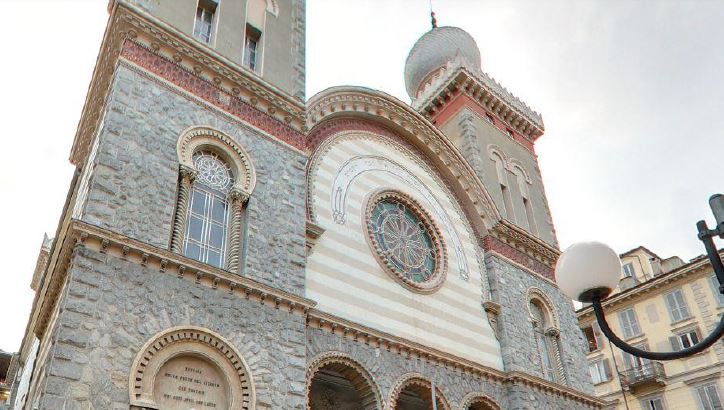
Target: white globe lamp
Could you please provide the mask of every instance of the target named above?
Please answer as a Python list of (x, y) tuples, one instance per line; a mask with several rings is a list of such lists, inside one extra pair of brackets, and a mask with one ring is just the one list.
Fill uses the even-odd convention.
[(557, 262), (555, 270), (556, 280), (560, 289), (573, 300), (590, 304), (595, 296), (602, 300), (609, 295), (618, 284), (621, 273), (621, 261), (615, 251), (605, 244), (598, 242), (581, 242), (572, 245), (561, 254)]

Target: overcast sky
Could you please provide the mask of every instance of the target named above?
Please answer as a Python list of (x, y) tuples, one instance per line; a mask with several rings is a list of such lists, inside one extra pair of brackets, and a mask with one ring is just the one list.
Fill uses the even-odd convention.
[[(724, 52), (722, 48), (724, 1), (594, 1), (432, 0), (440, 25), (456, 25), (471, 33), (481, 49), (483, 69), (544, 116), (546, 133), (536, 144), (547, 193), (562, 248), (582, 239), (600, 239), (621, 252), (642, 244), (664, 257), (677, 254), (686, 260), (703, 252), (694, 231), (697, 219), (711, 219), (707, 204), (708, 195), (724, 191), (722, 164), (724, 120)], [(55, 232), (73, 169), (67, 160), (107, 18), (106, 0), (49, 1), (31, 0), (16, 1), (0, 0), (5, 16), (25, 16), (21, 18), (4, 18), (1, 27), (3, 62), (0, 66), (3, 159), (0, 163), (0, 211), (5, 218), (0, 244), (0, 257), (3, 262), (0, 291), (0, 350), (18, 350), (33, 298), (29, 285), (44, 232)], [(429, 29), (429, 0), (384, 1), (309, 0), (307, 8), (307, 96), (334, 85), (360, 85), (382, 90), (408, 102), (403, 79), (404, 59), (417, 38)]]

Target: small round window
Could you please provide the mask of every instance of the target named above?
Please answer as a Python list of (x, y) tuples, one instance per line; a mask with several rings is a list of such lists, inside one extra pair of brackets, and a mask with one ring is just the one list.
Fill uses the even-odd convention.
[(441, 284), (443, 279), (445, 258), (439, 232), (432, 220), (416, 201), (403, 194), (392, 191), (385, 191), (373, 195), (368, 201), (366, 216), (367, 220), (366, 224), (368, 236), (377, 258), (383, 268), (397, 280), (411, 290), (429, 292), (436, 290)]

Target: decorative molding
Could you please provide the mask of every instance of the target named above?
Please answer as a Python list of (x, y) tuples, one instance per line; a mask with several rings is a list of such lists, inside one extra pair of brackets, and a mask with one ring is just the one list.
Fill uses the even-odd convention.
[[(461, 401), (460, 410), (501, 410), (501, 407), (490, 397), (486, 393), (482, 392), (474, 392), (466, 395)], [(478, 404), (483, 408), (473, 407)]]
[(324, 91), (314, 96), (308, 103), (307, 123), (310, 130), (308, 139), (310, 152), (314, 152), (322, 141), (340, 131), (345, 126), (330, 121), (336, 118), (356, 119), (373, 117), (376, 123), (393, 130), (395, 136), (408, 142), (426, 157), (431, 160), (459, 199), (465, 199), (461, 203), (469, 219), (481, 236), (498, 221), (502, 219), (492, 199), (477, 175), (453, 144), (435, 127), (404, 103), (384, 93), (356, 87), (335, 87)]
[(250, 97), (247, 103), (236, 95), (221, 89), (213, 82), (199, 77), (198, 73), (186, 69), (178, 63), (157, 54), (140, 43), (133, 41), (127, 40), (122, 48), (121, 57), (128, 61), (182, 89), (264, 131), (275, 138), (299, 150), (304, 150), (304, 136), (300, 130), (295, 130), (284, 121), (276, 118), (276, 108), (273, 115), (268, 108), (264, 111), (257, 97)]
[(498, 320), (501, 310), (501, 305), (495, 302), (489, 300), (485, 300), (482, 304), (484, 310), (487, 315), (488, 321), (495, 335), (496, 339), (500, 340), (499, 335)]
[[(122, 49), (128, 44), (134, 44), (138, 54), (146, 56), (145, 62), (179, 76), (183, 70), (187, 87), (195, 84), (197, 95), (203, 99), (208, 97), (220, 108), (238, 115), (244, 114), (252, 120), (243, 119), (279, 138), (287, 138), (286, 143), (299, 149), (303, 148), (304, 116), (304, 105), (301, 98), (291, 96), (222, 56), (166, 23), (150, 15), (140, 8), (126, 1), (113, 0), (109, 4), (110, 16), (71, 151), (70, 160), (74, 165), (82, 165), (88, 154), (97, 128), (106, 106), (105, 102)], [(253, 96), (257, 102), (257, 109), (249, 109), (242, 100), (251, 101)], [(274, 115), (268, 113), (268, 107), (276, 107)], [(264, 127), (259, 127), (256, 123), (262, 123)]]
[(325, 231), (323, 228), (311, 221), (307, 220), (306, 223), (306, 242), (307, 254), (308, 256), (312, 254), (315, 245), (318, 240)]
[[(437, 291), (443, 284), (447, 275), (447, 249), (439, 228), (427, 211), (413, 198), (401, 192), (383, 189), (372, 193), (365, 201), (361, 224), (364, 228), (364, 235), (373, 251), (376, 260), (386, 273), (403, 286), (412, 292), (428, 294)], [(434, 249), (435, 267), (429, 279), (423, 282), (417, 282), (408, 277), (395, 266), (388, 255), (390, 251), (383, 248), (373, 233), (372, 214), (377, 204), (385, 200), (390, 200), (402, 204), (414, 214), (423, 226), (431, 241)]]
[(475, 73), (455, 62), (451, 62), (452, 66), (447, 68), (445, 74), (432, 84), (428, 91), (414, 101), (413, 107), (424, 114), (427, 119), (434, 119), (459, 97), (464, 96), (473, 101), (482, 109), (496, 116), (517, 132), (531, 145), (544, 132), (542, 117), (484, 72)]
[(221, 371), (229, 385), (227, 393), (230, 399), (229, 410), (253, 410), (256, 406), (254, 385), (249, 368), (244, 359), (233, 346), (221, 336), (207, 329), (193, 326), (181, 326), (164, 330), (150, 339), (139, 352), (133, 363), (129, 377), (130, 408), (158, 408), (158, 404), (154, 400), (154, 384), (159, 370), (168, 361), (182, 355), (193, 355), (211, 363)]
[[(614, 294), (610, 296), (601, 303), (604, 308), (613, 308), (625, 304), (649, 297), (649, 293), (657, 292), (674, 284), (695, 275), (705, 276), (714, 272), (707, 257), (703, 255), (680, 267), (641, 283), (624, 291)], [(593, 316), (594, 315), (592, 305), (587, 305), (576, 312), (579, 322)], [(720, 257), (724, 257), (724, 250), (719, 250)]]
[(492, 235), (488, 235), (482, 238), (484, 251), (486, 255), (495, 254), (500, 256), (521, 268), (534, 274), (538, 275), (547, 280), (555, 286), (554, 268), (534, 258), (529, 254), (504, 242)]
[[(391, 389), (387, 405), (387, 409), (396, 409), (400, 393), (406, 388), (410, 387), (419, 389), (423, 389), (432, 392), (432, 383), (424, 376), (418, 373), (407, 373), (398, 378)], [(451, 406), (438, 387), (435, 388), (436, 404), (436, 408), (439, 410), (451, 410)], [(420, 394), (423, 398), (426, 394)]]
[[(108, 241), (106, 253), (135, 264), (146, 266), (163, 274), (169, 274), (213, 289), (215, 281), (218, 290), (228, 292), (243, 298), (257, 301), (262, 304), (302, 316), (317, 303), (313, 301), (278, 289), (239, 275), (185, 257), (177, 253), (162, 249), (78, 220), (70, 220), (60, 254), (60, 264), (54, 268), (35, 326), (35, 332), (40, 338), (44, 333), (51, 314), (58, 301), (59, 293), (66, 280), (70, 259), (77, 245), (99, 251), (104, 240)], [(165, 272), (160, 272), (161, 260), (166, 260)]]
[(177, 142), (177, 155), (183, 171), (194, 170), (193, 155), (197, 150), (211, 150), (221, 155), (223, 159), (230, 163), (234, 177), (234, 184), (233, 189), (248, 197), (254, 190), (256, 183), (256, 171), (250, 156), (236, 140), (220, 131), (208, 126), (195, 126), (183, 131)]
[[(537, 287), (529, 287), (526, 292), (525, 297), (526, 306), (528, 310), (530, 320), (533, 321), (534, 316), (530, 309), (530, 302), (537, 301), (544, 307), (550, 317), (548, 318), (549, 322), (546, 327), (545, 332), (553, 331), (559, 333), (560, 333), (560, 319), (558, 313), (555, 308), (556, 305), (552, 302), (548, 295), (541, 289)], [(547, 324), (533, 324), (536, 326), (543, 326)]]
[(324, 368), (329, 368), (343, 375), (356, 389), (361, 402), (360, 404), (360, 410), (379, 410), (383, 409), (383, 402), (379, 387), (369, 372), (359, 363), (344, 353), (333, 351), (323, 353), (314, 358), (307, 367), (306, 396), (307, 410), (313, 410), (311, 406), (311, 390), (314, 377), (318, 371)]

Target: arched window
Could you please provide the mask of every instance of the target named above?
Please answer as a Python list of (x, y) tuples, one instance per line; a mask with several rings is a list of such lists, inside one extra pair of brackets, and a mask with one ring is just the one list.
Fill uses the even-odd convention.
[(241, 265), (241, 251), (243, 243), (242, 231), (246, 204), (254, 188), (256, 180), (254, 167), (247, 153), (231, 138), (216, 130), (206, 127), (195, 127), (185, 132), (178, 141), (177, 150), (180, 164), (178, 193), (170, 247), (173, 252), (181, 253), (190, 258), (237, 273)]
[(527, 293), (527, 298), (534, 338), (533, 344), (538, 353), (540, 360), (541, 372), (544, 378), (552, 382), (563, 384), (567, 384), (566, 375), (563, 366), (560, 344), (560, 339), (559, 320), (553, 309), (553, 305), (543, 291), (537, 288), (530, 288)]
[(520, 193), (521, 207), (525, 213), (526, 219), (525, 221), (520, 221), (527, 223), (527, 228), (530, 233), (537, 234), (537, 227), (534, 216), (531, 201), (529, 187), (530, 181), (525, 171), (519, 165), (515, 164), (511, 167), (515, 175), (518, 187)]
[(223, 267), (225, 263), (228, 225), (229, 203), (228, 196), (233, 185), (234, 177), (228, 164), (215, 153), (210, 151), (197, 151), (193, 156), (193, 162), (196, 174), (192, 187), (187, 209), (187, 224), (184, 239), (184, 256), (218, 267)]
[(514, 209), (513, 207), (505, 163), (504, 159), (496, 152), (491, 152), (491, 160), (494, 162), (504, 204), (505, 215), (507, 219), (513, 222), (516, 221)]

